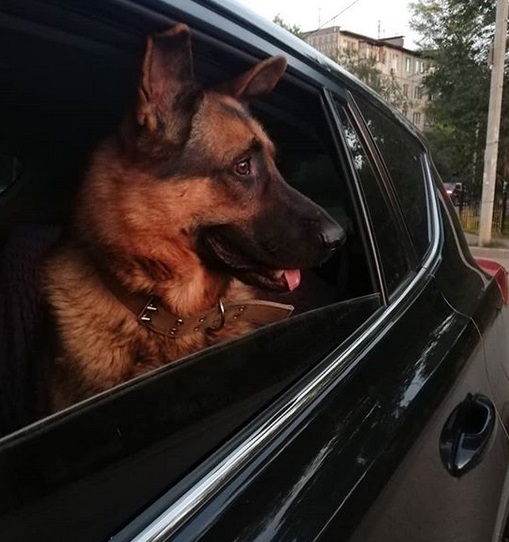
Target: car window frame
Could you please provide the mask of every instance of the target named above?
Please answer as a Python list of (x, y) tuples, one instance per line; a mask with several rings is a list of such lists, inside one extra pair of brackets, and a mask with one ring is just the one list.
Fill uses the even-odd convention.
[(432, 158), (426, 145), (424, 145), (425, 151), (422, 158), (425, 182), (429, 204), (428, 211), (430, 215), (429, 225), (431, 242), (428, 251), (424, 256), (422, 261), (421, 268), (428, 270), (433, 273), (440, 263), (439, 253), (445, 242), (444, 223), (443, 225), (444, 218), (441, 211), (440, 202), (441, 195), (439, 188), (436, 183), (433, 172), (434, 167)]
[[(239, 478), (244, 470), (262, 457), (281, 442), (295, 424), (299, 423), (321, 394), (329, 392), (362, 362), (362, 352), (377, 342), (379, 336), (392, 327), (394, 319), (402, 315), (415, 296), (419, 295), (433, 279), (433, 272), (440, 263), (439, 249), (443, 242), (443, 232), (437, 199), (438, 195), (433, 189), (430, 200), (432, 219), (432, 245), (423, 263), (391, 296), (390, 303), (379, 308), (336, 349), (323, 359), (321, 363), (291, 387), (276, 401), (257, 416), (228, 442), (209, 457), (185, 478), (112, 538), (112, 542), (155, 542), (159, 540), (167, 540), (175, 534), (189, 521), (216, 495)], [(330, 100), (331, 96), (336, 96), (334, 80), (330, 80), (328, 87), (323, 87), (330, 116), (333, 120), (337, 114)], [(427, 187), (432, 179), (427, 155), (424, 163)], [(336, 119), (336, 139), (341, 132), (340, 125)], [(356, 190), (360, 189), (355, 182)]]
[[(391, 207), (396, 214), (399, 228), (405, 240), (405, 251), (407, 252), (411, 265), (416, 269), (418, 266), (418, 259), (412, 238), (403, 214), (398, 196), (391, 178), (382, 153), (373, 136), (372, 135), (365, 118), (355, 98), (355, 94), (349, 91), (348, 99), (349, 110), (358, 129), (368, 152), (375, 166), (378, 177), (382, 180), (384, 192)], [(371, 100), (369, 105), (376, 105)]]
[[(60, 428), (73, 418), (79, 417), (84, 407), (93, 410), (98, 402), (105, 400), (110, 396), (113, 401), (116, 393), (127, 393), (128, 386), (137, 385), (134, 381), (129, 381), (122, 390), (118, 388), (104, 392), (101, 396), (97, 395), (93, 397), (88, 401), (80, 403), (77, 408), (71, 407), (66, 411), (49, 416), (33, 424), (23, 427), (18, 432), (7, 435), (4, 444), (12, 451), (20, 441), (26, 441), (38, 434)], [(350, 343), (365, 327), (375, 313), (379, 311), (378, 306), (359, 327), (338, 346), (334, 348), (334, 351)], [(324, 103), (322, 89), (322, 85), (314, 84), (311, 89), (319, 97), (324, 122), (330, 122), (328, 110)], [(338, 175), (346, 169), (338, 162), (339, 156), (333, 144), (333, 131), (327, 126), (327, 134), (334, 160), (338, 165)], [(292, 85), (296, 80), (301, 87), (311, 88), (306, 78), (295, 77), (294, 73), (287, 76), (292, 81)], [(324, 355), (317, 361), (316, 366), (311, 368), (309, 372), (314, 374), (318, 368), (322, 370), (329, 355)], [(237, 430), (226, 438), (237, 436)], [(122, 438), (120, 428), (118, 434), (120, 441)], [(307, 373), (300, 381), (308, 378)], [(377, 291), (374, 295), (378, 295), (378, 285)], [(264, 407), (262, 414), (266, 413)], [(353, 197), (351, 201), (357, 201)], [(345, 186), (350, 186), (348, 182)]]
[[(396, 112), (391, 111), (391, 116), (377, 101), (369, 100), (370, 106), (374, 108), (381, 116), (398, 125), (401, 129), (406, 131), (406, 136), (415, 144), (420, 148), (420, 161), (422, 178), (426, 203), (428, 247), (420, 257), (407, 220), (401, 208), (401, 199), (399, 195), (382, 150), (376, 141), (369, 128), (363, 112), (358, 104), (354, 94), (349, 92), (349, 103), (355, 111), (365, 131), (365, 135), (370, 141), (372, 148), (372, 153), (377, 157), (377, 161), (380, 174), (382, 174), (388, 190), (391, 194), (394, 207), (398, 209), (401, 221), (403, 223), (407, 239), (412, 251), (416, 269), (420, 267), (421, 263), (426, 260), (432, 249), (433, 241), (433, 217), (431, 212), (432, 200), (432, 187), (425, 161), (428, 151), (427, 147), (422, 138), (415, 133), (412, 125), (406, 125)], [(360, 96), (362, 99), (367, 100), (366, 96)]]
[[(443, 240), (440, 217), (436, 193), (432, 190), (430, 201), (433, 217), (433, 240), (432, 247), (422, 264), (403, 286), (394, 292), (388, 305), (380, 308), (335, 351), (325, 357), (321, 364), (293, 386), (277, 401), (258, 416), (227, 443), (213, 454), (166, 494), (161, 496), (161, 500), (145, 510), (121, 531), (111, 538), (112, 542), (153, 542), (170, 538), (175, 533), (224, 487), (237, 477), (244, 467), (264, 454), (268, 448), (274, 446), (275, 432), (282, 439), (291, 423), (304, 415), (319, 393), (327, 393), (338, 380), (345, 378), (357, 367), (357, 358), (366, 347), (376, 342), (378, 336), (391, 327), (393, 319), (405, 310), (412, 294), (422, 290), (432, 278), (433, 271), (440, 263), (438, 250)], [(289, 52), (287, 77), (292, 77), (292, 81), (299, 80), (304, 84), (321, 88), (325, 96), (334, 95), (355, 108), (351, 91), (364, 92), (371, 101), (375, 95), (359, 85), (353, 87), (324, 64), (327, 75), (313, 67), (273, 36), (256, 34), (228, 20), (220, 32), (229, 43), (241, 54), (257, 56)], [(219, 28), (216, 20), (210, 22), (208, 33), (217, 32)], [(340, 130), (336, 120), (333, 132), (338, 141)], [(334, 119), (337, 114), (328, 102), (329, 116)], [(379, 152), (372, 142), (369, 148), (370, 155)], [(351, 199), (362, 207), (362, 199), (357, 198)], [(410, 236), (407, 230), (409, 247), (414, 250)], [(347, 185), (354, 187), (350, 179)], [(431, 178), (428, 172), (427, 184)], [(401, 216), (402, 224), (407, 225)]]
[(386, 305), (411, 281), (417, 270), (416, 254), (412, 241), (392, 185), (388, 178), (378, 153), (374, 146), (374, 142), (361, 114), (353, 100), (352, 94), (348, 89), (345, 101), (335, 93), (329, 94), (329, 105), (336, 120), (337, 129), (341, 140), (342, 152), (347, 154), (350, 163), (349, 172), (354, 171), (348, 146), (341, 128), (342, 124), (337, 108), (341, 105), (358, 136), (369, 161), (374, 168), (374, 172), (383, 196), (393, 216), (394, 221), (404, 241), (403, 251), (408, 265), (408, 272), (394, 291), (389, 294), (383, 270), (383, 264), (370, 217), (369, 205), (365, 200), (357, 175), (351, 175), (351, 181), (356, 188), (358, 202), (362, 202), (364, 217), (364, 229), (369, 232), (370, 241), (373, 253), (376, 260), (376, 267), (381, 285), (382, 296)]
[(380, 292), (384, 306), (388, 305), (388, 297), (378, 248), (369, 216), (368, 208), (357, 177), (353, 172), (354, 171), (351, 157), (342, 130), (338, 128), (341, 124), (335, 102), (341, 103), (343, 107), (348, 108), (346, 94), (333, 92), (323, 86), (322, 92), (324, 109), (329, 125), (329, 130), (334, 143), (336, 152), (342, 171), (346, 177), (346, 181), (353, 209), (356, 215), (359, 228), (359, 234), (362, 239), (372, 281), (376, 289)]

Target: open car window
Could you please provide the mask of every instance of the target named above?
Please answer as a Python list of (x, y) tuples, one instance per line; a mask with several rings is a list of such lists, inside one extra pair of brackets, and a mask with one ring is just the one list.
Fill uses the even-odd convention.
[[(38, 268), (46, 251), (58, 238), (72, 210), (72, 200), (92, 146), (118, 122), (120, 105), (114, 100), (116, 87), (133, 81), (137, 64), (128, 49), (122, 53), (121, 77), (106, 73), (114, 60), (106, 47), (101, 62), (77, 47), (75, 63), (85, 62), (88, 72), (73, 68), (72, 99), (58, 96), (58, 78), (66, 79), (73, 52), (63, 47), (60, 63), (57, 43), (43, 41), (39, 49), (54, 48), (54, 78), (51, 95), (26, 85), (29, 67), (0, 73), (12, 90), (10, 103), (2, 103), (5, 120), (1, 135), (10, 156), (21, 162), (24, 179), (17, 193), (6, 190), (0, 201), (9, 210), (0, 219), (0, 235), (2, 255), (0, 301), (2, 370), (0, 402), (5, 429), (0, 448), (3, 493), (0, 510), (12, 512), (12, 530), (19, 528), (18, 508), (34, 506), (44, 518), (45, 497), (57, 491), (62, 499), (79, 499), (81, 484), (94, 484), (100, 497), (83, 510), (83, 526), (72, 540), (93, 540), (117, 529), (131, 516), (182, 477), (308, 373), (319, 367), (325, 357), (345, 345), (382, 305), (378, 287), (369, 268), (373, 255), (368, 255), (363, 240), (363, 222), (355, 213), (346, 165), (339, 161), (319, 89), (311, 88), (288, 74), (268, 98), (253, 103), (252, 110), (276, 145), (278, 167), (290, 184), (325, 208), (347, 230), (347, 244), (323, 265), (303, 273), (301, 286), (291, 295), (269, 295), (269, 299), (296, 305), (293, 317), (185, 358), (32, 424), (14, 404), (19, 398), (26, 403), (35, 400), (30, 384), (35, 383), (45, 347), (44, 303), (37, 290)], [(215, 49), (196, 40), (196, 72), (205, 81), (220, 80), (225, 71), (237, 72), (255, 60), (216, 45)], [(104, 74), (105, 94), (90, 95), (88, 84), (80, 95), (79, 77), (101, 81)], [(47, 133), (26, 132), (23, 127), (27, 121), (45, 124)], [(67, 527), (63, 519), (54, 537), (62, 540)], [(13, 57), (11, 63), (16, 66), (26, 59)], [(85, 521), (96, 510), (97, 522)], [(41, 60), (35, 51), (34, 66)], [(126, 479), (118, 486), (119, 476)]]

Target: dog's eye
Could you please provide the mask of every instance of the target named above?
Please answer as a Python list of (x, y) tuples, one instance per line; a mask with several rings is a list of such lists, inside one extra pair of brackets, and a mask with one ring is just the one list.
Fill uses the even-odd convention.
[(235, 164), (234, 169), (235, 173), (238, 175), (242, 176), (249, 175), (251, 172), (251, 163), (250, 159), (245, 159)]

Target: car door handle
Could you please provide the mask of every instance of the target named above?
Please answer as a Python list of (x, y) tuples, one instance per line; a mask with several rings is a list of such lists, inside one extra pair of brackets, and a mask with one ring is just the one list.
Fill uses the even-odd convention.
[(474, 468), (482, 459), (484, 451), (495, 426), (495, 408), (491, 400), (484, 396), (468, 394), (466, 398), (455, 408), (448, 418), (441, 433), (439, 445), (440, 455), (443, 465), (452, 476), (459, 477)]

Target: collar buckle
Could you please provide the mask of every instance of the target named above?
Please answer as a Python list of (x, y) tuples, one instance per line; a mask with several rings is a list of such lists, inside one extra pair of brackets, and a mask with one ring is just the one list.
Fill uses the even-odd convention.
[(154, 302), (154, 296), (150, 296), (146, 304), (138, 316), (138, 320), (146, 324), (152, 323), (152, 314), (157, 313), (158, 309)]
[(222, 299), (220, 298), (218, 302), (219, 316), (220, 314), (220, 321), (218, 325), (214, 326), (210, 326), (205, 330), (208, 332), (216, 332), (220, 330), (224, 327), (226, 320), (226, 313), (224, 304)]

